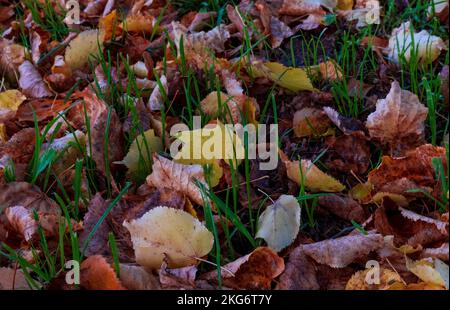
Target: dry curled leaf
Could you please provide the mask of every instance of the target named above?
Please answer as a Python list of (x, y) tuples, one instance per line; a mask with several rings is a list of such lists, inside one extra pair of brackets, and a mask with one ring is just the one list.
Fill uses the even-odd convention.
[[(236, 289), (251, 289), (255, 290), (259, 289), (270, 289), (272, 281), (283, 272), (285, 267), (283, 259), (268, 247), (258, 247), (253, 252), (234, 261), (222, 267), (221, 272), (223, 286)], [(217, 279), (217, 271), (215, 270), (203, 275), (202, 278), (210, 282), (216, 283)]]
[(195, 179), (202, 183), (207, 187), (205, 180), (203, 169), (200, 165), (185, 165), (174, 162), (161, 156), (154, 155), (153, 160), (152, 173), (147, 177), (146, 181), (148, 185), (158, 188), (169, 188), (183, 193), (194, 202), (200, 205), (203, 205), (203, 199), (200, 190), (195, 183)]
[(382, 247), (384, 242), (381, 234), (373, 234), (365, 235), (359, 234), (357, 235), (351, 235), (334, 239), (325, 240), (315, 243), (303, 245), (303, 250), (305, 254), (312, 258), (320, 264), (325, 264), (334, 268), (342, 268), (378, 249)]
[(370, 282), (371, 278), (370, 272), (374, 270), (368, 269), (356, 272), (349, 280), (346, 285), (345, 290), (382, 290), (389, 289), (392, 284), (396, 282), (402, 282), (401, 278), (397, 272), (384, 268), (380, 268), (378, 272), (379, 272), (379, 279), (378, 283), (373, 283), (374, 281)]
[(258, 221), (258, 229), (255, 237), (264, 239), (270, 248), (271, 248), (277, 252), (288, 246), (295, 240), (300, 228), (300, 219), (301, 211), (300, 206), (296, 198), (291, 195), (281, 195), (275, 203), (267, 207), (260, 215)]
[(313, 135), (321, 135), (326, 133), (331, 123), (328, 117), (323, 111), (319, 109), (306, 107), (299, 110), (294, 114), (293, 121), (293, 129), (296, 137), (303, 137)]
[(193, 289), (197, 286), (195, 282), (197, 271), (197, 266), (191, 266), (173, 269), (168, 268), (166, 260), (164, 260), (161, 266), (159, 273), (159, 279), (162, 287), (166, 289)]
[(0, 54), (0, 72), (2, 76), (4, 75), (11, 81), (15, 81), (18, 73), (18, 69), (21, 64), (25, 61), (26, 57), (26, 52), (25, 48), (21, 45), (15, 44), (11, 41), (0, 37), (0, 50), (2, 51)]
[(415, 146), (420, 144), (423, 140), (424, 131), (425, 127), (424, 122), (427, 118), (428, 110), (419, 100), (416, 95), (408, 91), (401, 89), (398, 82), (394, 81), (391, 85), (391, 90), (385, 99), (377, 100), (376, 111), (370, 114), (367, 119), (366, 125), (372, 138), (379, 140), (381, 143), (389, 145), (391, 152), (398, 154)]
[(201, 222), (188, 213), (184, 211), (161, 206), (152, 209), (145, 214), (140, 218), (129, 222), (125, 221), (123, 225), (130, 231), (132, 241), (135, 252), (136, 260), (140, 265), (151, 268), (156, 269), (160, 267), (163, 261), (166, 256), (170, 267), (181, 267), (198, 264), (197, 258), (199, 258), (208, 254), (212, 248), (214, 241), (213, 236)]
[(25, 96), (33, 98), (40, 98), (49, 97), (53, 95), (51, 91), (48, 88), (46, 84), (43, 80), (41, 75), (31, 62), (27, 60), (20, 65), (18, 69), (20, 74), (19, 85), (22, 90), (22, 92)]
[(13, 206), (5, 209), (5, 214), (10, 224), (16, 232), (20, 233), (24, 238), (26, 242), (30, 241), (37, 232), (38, 224), (30, 210), (22, 206)]
[(84, 288), (90, 290), (123, 290), (124, 288), (118, 279), (116, 274), (110, 264), (106, 261), (104, 257), (99, 255), (89, 257), (82, 262), (80, 268), (80, 285)]

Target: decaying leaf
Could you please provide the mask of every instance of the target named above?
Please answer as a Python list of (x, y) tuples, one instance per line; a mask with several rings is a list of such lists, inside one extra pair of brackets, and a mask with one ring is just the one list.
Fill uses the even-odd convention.
[(8, 90), (0, 93), (0, 123), (10, 119), (14, 116), (18, 108), (21, 104), (26, 98), (20, 91), (16, 90)]
[(28, 209), (22, 206), (13, 206), (5, 209), (5, 214), (11, 226), (24, 237), (25, 241), (30, 241), (37, 232), (38, 224), (34, 218), (32, 212)]
[(283, 0), (282, 5), (279, 11), (280, 14), (292, 15), (297, 16), (307, 16), (307, 18), (300, 26), (302, 29), (309, 30), (317, 28), (323, 21), (326, 12), (323, 8), (330, 10), (336, 7), (338, 2), (335, 0)]
[(162, 288), (158, 280), (156, 275), (154, 275), (149, 271), (145, 270), (143, 267), (134, 265), (126, 264), (120, 264), (120, 281), (124, 287), (130, 290), (157, 290)]
[(144, 177), (148, 175), (151, 171), (152, 162), (151, 161), (154, 153), (159, 153), (162, 149), (162, 142), (160, 138), (155, 136), (154, 131), (151, 129), (142, 134), (137, 136), (135, 140), (133, 141), (127, 154), (122, 161), (117, 162), (125, 165), (128, 169), (128, 175), (132, 180), (136, 181), (140, 180), (142, 173), (146, 173)]
[(314, 87), (308, 77), (306, 71), (300, 68), (285, 67), (285, 66), (279, 63), (273, 62), (267, 62), (265, 63), (257, 61), (253, 61), (251, 65), (253, 74), (257, 77), (264, 77), (270, 80), (276, 84), (293, 92), (297, 92), (302, 90), (313, 91)]
[(104, 257), (99, 255), (89, 257), (82, 262), (80, 268), (80, 285), (89, 290), (123, 290), (124, 288), (118, 279), (116, 274), (110, 264), (106, 261)]
[(365, 212), (361, 205), (351, 198), (346, 196), (330, 195), (325, 196), (320, 196), (318, 200), (319, 204), (332, 213), (340, 217), (349, 221), (355, 221), (361, 224), (365, 219)]
[(208, 254), (212, 248), (214, 240), (212, 235), (200, 221), (185, 211), (160, 206), (149, 211), (140, 218), (123, 224), (130, 232), (137, 261), (140, 265), (155, 269), (160, 267), (166, 255), (170, 267), (180, 267), (198, 264), (198, 260), (196, 259)]
[(296, 198), (290, 195), (281, 195), (279, 199), (272, 205), (268, 206), (260, 216), (258, 220), (258, 229), (255, 237), (264, 239), (270, 248), (278, 252), (289, 245), (295, 240), (300, 228), (300, 219), (301, 211), (300, 206)]
[(397, 272), (384, 268), (380, 268), (379, 273), (379, 282), (377, 284), (367, 280), (371, 280), (369, 272), (373, 271), (372, 269), (368, 269), (361, 271), (356, 272), (350, 279), (347, 283), (345, 289), (348, 290), (382, 290), (389, 289), (393, 283), (398, 282), (402, 282), (401, 278)]
[(280, 153), (281, 158), (286, 167), (288, 178), (295, 182), (299, 185), (303, 185), (309, 190), (314, 191), (335, 192), (339, 192), (345, 189), (345, 186), (338, 181), (332, 177), (323, 172), (309, 160), (303, 159), (300, 161), (290, 161), (284, 154)]
[(166, 289), (194, 289), (196, 286), (195, 279), (196, 281), (197, 267), (195, 266), (189, 266), (180, 268), (172, 269), (168, 268), (166, 260), (164, 260), (161, 266), (159, 273), (159, 279), (162, 287)]
[(405, 149), (407, 150), (419, 144), (423, 141), (424, 129), (424, 122), (427, 117), (428, 109), (421, 103), (416, 95), (408, 91), (401, 89), (398, 82), (394, 81), (391, 85), (391, 89), (386, 98), (377, 101), (376, 111), (370, 114), (367, 119), (366, 125), (369, 131), (370, 136), (384, 143), (389, 145), (392, 151), (397, 154)]
[(328, 117), (323, 111), (319, 109), (307, 107), (297, 111), (294, 115), (293, 122), (293, 126), (294, 132), (296, 137), (303, 137), (313, 135), (321, 135), (326, 133), (331, 123)]
[(432, 62), (439, 57), (442, 50), (447, 48), (444, 41), (439, 37), (430, 34), (425, 30), (416, 33), (409, 22), (405, 22), (393, 30), (389, 42), (388, 46), (385, 51), (388, 56), (397, 64), (403, 60), (408, 63), (411, 61), (417, 61), (422, 64), (426, 64)]
[(365, 235), (359, 234), (357, 235), (351, 235), (334, 239), (330, 239), (315, 243), (303, 245), (303, 251), (309, 256), (319, 263), (327, 265), (334, 268), (340, 268), (345, 267), (356, 260), (361, 258), (382, 247), (384, 243), (382, 235), (378, 234), (373, 234)]
[(163, 75), (159, 78), (160, 80), (160, 84), (158, 83), (156, 87), (153, 90), (150, 96), (148, 104), (150, 110), (154, 111), (158, 111), (160, 110), (162, 105), (164, 104), (165, 96), (167, 96), (168, 88), (168, 84), (167, 79), (165, 75)]
[(53, 95), (43, 80), (41, 75), (31, 62), (26, 60), (20, 65), (18, 69), (20, 74), (19, 85), (21, 88), (24, 95), (28, 97), (36, 98), (40, 98), (49, 97)]
[[(221, 272), (223, 286), (236, 289), (269, 289), (273, 280), (283, 272), (285, 267), (283, 259), (268, 247), (258, 247), (253, 252), (234, 261), (222, 267)], [(205, 274), (201, 278), (210, 282), (217, 282), (217, 271), (215, 270)]]
[(0, 38), (0, 50), (2, 51), (0, 54), (0, 72), (2, 76), (4, 75), (11, 81), (15, 81), (17, 76), (19, 66), (25, 61), (26, 52), (25, 48), (21, 45), (13, 43), (14, 42), (3, 38)]
[(30, 286), (29, 286), (23, 273), (22, 270), (18, 269), (16, 270), (12, 268), (2, 267), (0, 269), (0, 290), (30, 290)]
[(195, 183), (195, 179), (202, 183), (207, 187), (204, 174), (203, 169), (200, 165), (184, 165), (169, 160), (161, 156), (154, 156), (153, 159), (152, 173), (147, 177), (146, 181), (148, 185), (158, 188), (169, 188), (183, 193), (187, 196), (194, 202), (200, 205), (203, 205), (203, 199), (200, 190)]
[(103, 48), (103, 44), (104, 38), (105, 33), (101, 31), (93, 29), (95, 30), (87, 30), (79, 33), (77, 37), (71, 41), (68, 47), (66, 48), (65, 57), (64, 57), (67, 64), (73, 69), (81, 69), (86, 66), (93, 55), (97, 55)]

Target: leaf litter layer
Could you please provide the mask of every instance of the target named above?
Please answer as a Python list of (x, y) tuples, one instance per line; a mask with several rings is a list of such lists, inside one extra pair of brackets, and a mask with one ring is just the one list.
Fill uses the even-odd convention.
[[(79, 15), (63, 1), (23, 1), (0, 1), (0, 289), (294, 289), (413, 290), (448, 289), (448, 61), (448, 0), (421, 1), (331, 0), (184, 1), (178, 0), (79, 1)], [(247, 135), (225, 130), (227, 124), (278, 125), (254, 142)], [(80, 264), (80, 283), (74, 286), (66, 281), (66, 262)], [(252, 149), (271, 150), (276, 163), (266, 170), (267, 158), (250, 156)], [(369, 281), (374, 270), (366, 268), (368, 261), (377, 261), (380, 282)], [(208, 146), (213, 155), (193, 155)], [(232, 146), (216, 136), (224, 130)], [(184, 129), (176, 134), (170, 131), (182, 124)], [(212, 148), (210, 136), (220, 142)]]

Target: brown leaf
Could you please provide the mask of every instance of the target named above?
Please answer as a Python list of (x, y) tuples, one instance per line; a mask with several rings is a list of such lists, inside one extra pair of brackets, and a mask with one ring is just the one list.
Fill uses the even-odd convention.
[(445, 261), (449, 261), (449, 243), (445, 241), (440, 247), (436, 248), (427, 248), (423, 250), (420, 256), (422, 258), (428, 258), (428, 257), (441, 259), (441, 260)]
[(296, 137), (303, 137), (313, 135), (321, 135), (325, 133), (328, 129), (330, 125), (330, 121), (326, 114), (320, 109), (306, 107), (299, 110), (294, 114), (293, 121), (293, 126), (294, 132)]
[(19, 270), (16, 270), (12, 268), (1, 267), (0, 270), (0, 290), (30, 290), (30, 288), (22, 271), (18, 269)]
[(120, 281), (123, 285), (125, 287), (130, 290), (158, 290), (162, 288), (158, 280), (157, 276), (153, 275), (150, 271), (145, 270), (143, 267), (134, 265), (126, 264), (120, 264)]
[(10, 224), (14, 230), (22, 235), (27, 242), (31, 240), (37, 232), (38, 227), (38, 223), (36, 222), (30, 209), (28, 209), (22, 206), (14, 206), (6, 209), (5, 214)]
[(276, 287), (277, 290), (316, 290), (321, 289), (316, 275), (317, 270), (314, 262), (310, 258), (306, 256), (303, 250), (302, 246), (299, 246), (290, 253), (288, 261), (286, 265), (286, 269), (280, 277)]
[(156, 154), (153, 158), (153, 162), (152, 173), (147, 177), (146, 181), (148, 185), (158, 188), (166, 188), (181, 192), (191, 199), (194, 202), (200, 205), (203, 205), (203, 199), (199, 188), (194, 184), (194, 179), (196, 179), (207, 187), (204, 176), (203, 169), (200, 165), (185, 165), (174, 162)]
[(166, 260), (164, 260), (159, 271), (159, 278), (161, 285), (164, 289), (194, 289), (196, 286), (195, 282), (197, 270), (197, 266), (189, 266), (181, 268), (169, 269)]
[(320, 196), (318, 201), (320, 205), (332, 213), (346, 220), (351, 221), (355, 221), (359, 223), (363, 223), (366, 218), (365, 212), (361, 205), (351, 198), (346, 196), (330, 195), (328, 196)]
[(344, 134), (349, 135), (355, 135), (365, 139), (365, 130), (364, 126), (360, 121), (355, 119), (342, 116), (337, 111), (330, 107), (324, 107), (323, 109), (324, 111), (330, 119)]
[(4, 144), (0, 144), (0, 158), (8, 158), (12, 160), (16, 164), (20, 163), (27, 164), (31, 158), (33, 154), (35, 142), (35, 132), (33, 128), (25, 128), (16, 133)]
[(327, 165), (330, 169), (334, 169), (343, 172), (349, 173), (352, 171), (358, 174), (364, 174), (367, 170), (369, 166), (371, 153), (370, 152), (370, 148), (366, 139), (362, 139), (359, 135), (343, 135), (338, 137), (332, 136), (327, 138), (325, 141), (330, 148), (327, 154), (328, 159), (327, 161)]
[(388, 289), (393, 282), (401, 282), (402, 280), (400, 276), (394, 271), (384, 268), (380, 268), (379, 275), (379, 284), (368, 284), (366, 280), (367, 274), (373, 269), (368, 269), (356, 272), (350, 279), (346, 285), (345, 290), (381, 290)]
[(38, 70), (34, 67), (32, 63), (27, 60), (22, 64), (18, 68), (20, 74), (19, 85), (22, 89), (22, 91), (27, 97), (38, 98), (49, 97), (53, 95), (43, 80)]
[(387, 144), (391, 148), (391, 153), (400, 154), (409, 149), (422, 143), (424, 132), (424, 122), (427, 116), (428, 110), (419, 100), (416, 95), (408, 91), (401, 89), (399, 83), (395, 81), (391, 83), (391, 89), (386, 98), (377, 101), (376, 111), (370, 114), (367, 119), (366, 125), (369, 131), (370, 136), (383, 144)]
[(15, 82), (17, 77), (18, 69), (21, 64), (25, 61), (25, 48), (19, 44), (15, 44), (11, 41), (0, 37), (0, 50), (2, 51), (0, 54), (0, 72), (2, 76), (6, 75), (10, 81)]
[[(274, 251), (267, 247), (259, 247), (253, 251), (253, 252), (234, 261), (222, 267), (222, 282), (224, 286), (237, 289), (270, 289), (272, 280), (283, 272), (285, 267), (283, 259), (278, 256)], [(212, 271), (203, 275), (202, 278), (213, 282), (217, 281), (217, 271)]]
[(91, 290), (123, 290), (125, 289), (120, 282), (117, 277), (115, 272), (105, 259), (105, 258), (99, 255), (94, 255), (96, 256), (91, 256), (82, 262), (80, 268), (80, 285), (86, 289)]
[(37, 64), (40, 58), (42, 53), (46, 50), (47, 44), (50, 37), (50, 34), (39, 27), (33, 27), (30, 34), (31, 50), (32, 59), (35, 65), (36, 64)]
[(315, 243), (303, 245), (303, 249), (306, 255), (311, 257), (320, 264), (325, 264), (334, 268), (340, 268), (344, 267), (378, 249), (383, 245), (383, 237), (379, 234), (374, 234), (364, 235), (361, 234), (357, 235), (350, 235), (334, 239), (330, 239)]
[(415, 183), (419, 187), (429, 187), (433, 188), (436, 184), (434, 170), (432, 166), (432, 158), (436, 157), (441, 158), (445, 168), (447, 167), (446, 154), (445, 148), (425, 144), (407, 153), (405, 157), (397, 157), (383, 156), (380, 166), (369, 173), (368, 180), (374, 187), (376, 193), (380, 188), (389, 183), (405, 178)]

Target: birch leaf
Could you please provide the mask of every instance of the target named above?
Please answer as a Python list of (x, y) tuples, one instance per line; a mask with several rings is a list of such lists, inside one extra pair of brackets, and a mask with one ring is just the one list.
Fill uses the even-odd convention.
[(95, 29), (93, 30), (87, 30), (82, 32), (74, 39), (71, 42), (67, 48), (65, 54), (65, 59), (67, 64), (73, 69), (81, 69), (87, 65), (90, 57), (93, 55), (97, 55), (102, 48), (103, 48), (104, 32)]
[(123, 225), (130, 231), (132, 241), (135, 252), (136, 260), (140, 265), (151, 268), (156, 269), (160, 267), (165, 257), (167, 256), (170, 268), (175, 268), (196, 265), (198, 262), (197, 257), (201, 257), (206, 255), (211, 251), (214, 241), (212, 233), (197, 219), (188, 213), (184, 211), (161, 206), (150, 210), (140, 218), (129, 222), (125, 221)]
[(300, 206), (295, 197), (291, 195), (281, 195), (279, 199), (272, 205), (266, 208), (266, 209), (260, 216), (258, 220), (258, 230), (255, 237), (264, 239), (267, 243), (269, 247), (278, 252), (292, 243), (295, 239), (299, 231), (301, 212)]

